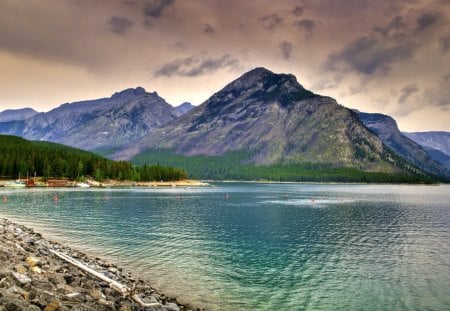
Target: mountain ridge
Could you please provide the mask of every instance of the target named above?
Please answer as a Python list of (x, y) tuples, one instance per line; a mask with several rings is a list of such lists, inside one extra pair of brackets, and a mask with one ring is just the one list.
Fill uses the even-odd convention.
[(23, 120), (27, 119), (37, 114), (38, 114), (38, 112), (32, 108), (26, 107), (27, 108), (15, 109), (7, 109), (0, 112), (0, 122), (20, 121)]
[(433, 149), (438, 150), (444, 153), (450, 157), (450, 132), (444, 131), (429, 131), (425, 132), (404, 132), (402, 133), (424, 147)]
[(154, 128), (177, 118), (176, 110), (155, 92), (149, 94), (143, 87), (136, 87), (114, 93), (111, 97), (63, 104), (47, 112), (37, 114), (30, 118), (18, 122), (8, 123), (0, 123), (0, 133), (14, 135), (33, 140), (47, 140), (89, 150), (114, 147), (146, 134)]

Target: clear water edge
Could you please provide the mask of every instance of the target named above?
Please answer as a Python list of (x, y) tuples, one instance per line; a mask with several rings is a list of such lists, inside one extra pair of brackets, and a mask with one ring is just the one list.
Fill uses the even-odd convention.
[[(156, 287), (167, 294), (178, 297), (181, 301), (216, 310), (393, 310), (444, 310), (450, 305), (450, 264), (450, 186), (438, 186), (286, 184), (249, 184), (227, 183), (208, 188), (51, 190), (0, 190), (0, 195), (8, 196), (8, 203), (0, 206), (0, 215), (33, 227), (66, 244), (118, 263), (143, 275)], [(56, 193), (60, 200), (55, 204), (52, 199)]]

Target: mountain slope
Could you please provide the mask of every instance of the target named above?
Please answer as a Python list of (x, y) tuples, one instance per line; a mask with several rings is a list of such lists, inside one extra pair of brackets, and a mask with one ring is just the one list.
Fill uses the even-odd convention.
[(134, 89), (129, 89), (116, 93), (108, 98), (64, 104), (46, 113), (41, 113), (23, 121), (17, 122), (0, 123), (1, 133), (21, 136), (28, 139), (52, 141), (88, 150), (94, 150), (104, 148), (112, 148), (138, 138), (148, 133), (155, 128), (173, 120), (177, 117), (174, 108), (167, 103), (155, 93), (147, 93), (143, 88), (139, 87)]
[(414, 132), (408, 133), (406, 132), (402, 133), (423, 147), (438, 150), (450, 156), (450, 132), (440, 131), (432, 131), (430, 132)]
[(165, 126), (154, 131), (137, 142), (123, 147), (114, 156), (115, 158), (130, 159), (141, 153), (150, 153), (165, 150), (177, 155), (192, 156), (200, 155), (209, 156), (223, 156), (230, 152), (241, 152), (247, 155), (239, 161), (244, 164), (265, 165), (287, 165), (311, 163), (331, 165), (335, 167), (348, 167), (366, 171), (396, 173), (403, 170), (420, 172), (400, 159), (383, 145), (382, 141), (361, 123), (356, 113), (337, 104), (334, 99), (314, 94), (301, 86), (293, 75), (276, 74), (264, 68), (256, 68), (237, 79), (215, 94), (204, 103)]
[(434, 160), (441, 163), (442, 164), (450, 171), (450, 156), (446, 154), (439, 150), (424, 147), (425, 151), (426, 150), (433, 160)]
[(382, 141), (394, 151), (403, 157), (408, 161), (425, 171), (434, 175), (450, 177), (450, 173), (445, 166), (438, 162), (434, 161), (427, 151), (418, 144), (401, 133), (395, 120), (391, 117), (383, 114), (375, 113), (364, 113), (360, 112), (359, 117), (364, 124), (366, 126), (373, 131), (376, 135), (380, 137)]
[(37, 114), (38, 114), (38, 112), (31, 108), (24, 108), (20, 109), (10, 109), (0, 112), (0, 122), (18, 121), (27, 119)]

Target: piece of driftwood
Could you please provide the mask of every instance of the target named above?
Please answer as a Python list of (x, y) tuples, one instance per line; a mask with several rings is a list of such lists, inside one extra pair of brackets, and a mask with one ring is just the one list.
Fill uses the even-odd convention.
[(58, 257), (70, 263), (84, 271), (88, 273), (109, 284), (110, 287), (115, 290), (122, 294), (124, 297), (128, 296), (142, 307), (144, 308), (149, 307), (161, 307), (161, 303), (147, 303), (143, 302), (141, 298), (136, 294), (128, 287), (104, 275), (85, 265), (79, 261), (67, 255), (52, 249), (49, 249), (50, 252), (54, 254)]

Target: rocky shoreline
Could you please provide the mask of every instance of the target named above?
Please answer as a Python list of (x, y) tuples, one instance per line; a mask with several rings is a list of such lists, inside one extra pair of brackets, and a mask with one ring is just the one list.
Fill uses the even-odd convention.
[[(105, 311), (109, 310), (130, 311), (150, 310), (155, 311), (177, 311), (194, 310), (186, 306), (178, 303), (176, 299), (167, 297), (163, 294), (159, 293), (146, 282), (133, 276), (115, 265), (46, 239), (32, 229), (14, 223), (6, 219), (0, 218), (0, 311), (42, 310), (47, 311), (63, 311), (67, 310), (82, 311)], [(99, 273), (131, 290), (130, 295), (124, 295), (115, 289), (107, 282), (96, 277), (58, 257), (54, 252), (58, 252), (67, 255)]]

